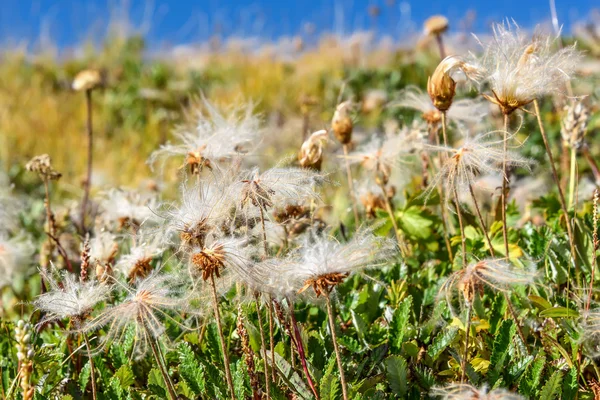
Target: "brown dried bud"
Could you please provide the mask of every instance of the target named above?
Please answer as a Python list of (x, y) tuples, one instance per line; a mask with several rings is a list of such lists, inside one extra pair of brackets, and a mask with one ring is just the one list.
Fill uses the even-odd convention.
[(583, 140), (586, 133), (590, 115), (590, 111), (588, 107), (580, 101), (578, 101), (565, 107), (566, 115), (562, 122), (561, 135), (564, 143), (569, 147), (579, 149), (583, 144)]
[(99, 282), (104, 283), (108, 281), (112, 275), (113, 273), (113, 269), (111, 265), (107, 263), (97, 263), (95, 268), (96, 278)]
[(353, 124), (352, 120), (349, 114), (349, 110), (351, 106), (351, 102), (347, 101), (346, 102), (340, 103), (337, 107), (332, 120), (332, 128), (334, 133), (336, 137), (340, 143), (345, 144), (350, 143), (352, 138)]
[(429, 95), (434, 105), (439, 111), (444, 112), (450, 108), (455, 95), (456, 83), (452, 76), (453, 73), (459, 70), (463, 72), (469, 79), (476, 79), (479, 73), (478, 69), (474, 66), (467, 63), (457, 56), (448, 56), (440, 63), (432, 75), (428, 78), (427, 89)]
[(360, 197), (360, 200), (364, 207), (367, 218), (376, 218), (376, 210), (385, 210), (386, 206), (385, 200), (381, 194), (377, 195), (372, 192), (368, 192), (368, 193)]
[(47, 154), (42, 154), (31, 159), (26, 165), (26, 169), (29, 171), (38, 173), (42, 179), (57, 180), (63, 175), (54, 169), (51, 164), (51, 157)]
[(76, 91), (85, 91), (92, 90), (103, 85), (104, 81), (104, 77), (102, 73), (98, 70), (94, 69), (87, 69), (78, 73), (75, 77), (72, 83), (72, 89)]
[(429, 35), (436, 36), (440, 35), (444, 33), (448, 30), (449, 26), (449, 21), (445, 16), (441, 15), (435, 15), (428, 18), (424, 23), (424, 31), (425, 35)]
[(321, 130), (311, 134), (311, 136), (303, 143), (298, 157), (300, 165), (304, 168), (310, 168), (318, 171), (321, 170), (323, 146), (327, 139), (328, 134), (326, 130)]

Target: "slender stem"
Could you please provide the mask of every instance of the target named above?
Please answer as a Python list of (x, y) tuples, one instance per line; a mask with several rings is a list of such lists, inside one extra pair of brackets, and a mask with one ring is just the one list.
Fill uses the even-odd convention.
[(509, 248), (508, 231), (506, 211), (507, 211), (507, 200), (509, 176), (508, 177), (507, 164), (508, 129), (509, 115), (504, 113), (503, 147), (503, 152), (502, 169), (503, 173), (502, 178), (501, 206), (502, 226), (502, 230), (504, 243), (505, 253), (505, 257), (509, 260)]
[(359, 216), (358, 209), (354, 192), (354, 187), (352, 173), (350, 166), (350, 162), (348, 158), (348, 148), (347, 144), (343, 144), (343, 150), (345, 158), (348, 186), (352, 203), (353, 210), (355, 222), (355, 228), (358, 229), (359, 221)]
[[(453, 256), (452, 249), (448, 235), (449, 234), (448, 223), (448, 214), (445, 205), (446, 194), (445, 194), (443, 189), (443, 185), (441, 183), (437, 186), (440, 194), (440, 204), (442, 219), (442, 223), (444, 235), (444, 239), (448, 250), (449, 259), (452, 264), (453, 261)], [(444, 146), (447, 146), (447, 137), (446, 130), (447, 128), (446, 113), (442, 111), (442, 129), (444, 141)], [(439, 146), (439, 132), (436, 132), (435, 137), (437, 146)], [(440, 165), (443, 164), (443, 153), (440, 153)]]
[(582, 152), (591, 169), (593, 173), (596, 185), (600, 185), (600, 169), (597, 164), (593, 157), (591, 155), (587, 144), (583, 144), (585, 145), (582, 148)]
[[(554, 160), (548, 139), (541, 119), (541, 115), (538, 101), (534, 99), (534, 105), (538, 123), (540, 130), (548, 156), (553, 176), (554, 181), (557, 186), (559, 194), (559, 198), (562, 210), (565, 216), (568, 238), (569, 238), (570, 248), (573, 259), (572, 265), (576, 268), (577, 263), (574, 238), (571, 226), (571, 223), (565, 199), (560, 183), (556, 168), (554, 164)], [(569, 263), (568, 272), (570, 278), (570, 276), (571, 262)], [(567, 288), (567, 296), (568, 294), (570, 279), (568, 279)]]
[(461, 241), (462, 259), (463, 257), (462, 263), (464, 268), (468, 267), (467, 266), (466, 247), (466, 238), (463, 221), (462, 214), (459, 203), (458, 198), (456, 187), (453, 187), (454, 201), (457, 214), (458, 218), (461, 236)]
[(393, 226), (396, 239), (400, 250), (403, 256), (407, 255), (406, 254), (405, 246), (402, 240), (400, 235), (398, 226), (393, 210), (391, 202), (388, 196), (383, 183), (380, 183), (380, 187), (385, 201), (386, 210), (388, 213)]
[(577, 154), (577, 149), (572, 145), (570, 155), (570, 169), (569, 186), (568, 209), (572, 209), (575, 195), (575, 186), (577, 179), (577, 164), (576, 160)]
[(290, 317), (294, 331), (295, 341), (293, 336), (291, 340), (296, 346), (303, 369), (304, 373), (306, 377), (310, 387), (316, 399), (318, 400), (319, 396), (308, 369), (304, 348), (300, 331), (295, 316), (294, 305), (288, 297), (288, 302), (290, 310)]
[(339, 371), (342, 390), (343, 399), (348, 400), (346, 381), (343, 369), (343, 366), (341, 358), (341, 354), (338, 347), (337, 340), (337, 336), (335, 330), (335, 319), (330, 299), (329, 292), (325, 291), (325, 296), (327, 308), (329, 325), (330, 329)]
[(270, 297), (267, 303), (268, 314), (269, 326), (269, 339), (270, 343), (271, 363), (272, 368), (271, 369), (271, 378), (274, 383), (276, 379), (275, 368), (275, 353), (274, 346), (275, 348), (274, 339), (274, 326), (273, 311), (272, 298)]
[(268, 250), (267, 237), (265, 223), (264, 212), (263, 208), (259, 206), (261, 221), (262, 232), (263, 238), (264, 259), (268, 258)]
[(87, 146), (87, 173), (84, 188), (84, 193), (81, 208), (80, 222), (81, 224), (81, 231), (85, 232), (85, 219), (91, 184), (92, 168), (93, 144), (92, 114), (92, 90), (86, 90), (87, 121), (86, 127), (87, 129), (87, 137), (88, 141)]
[(435, 35), (441, 59), (443, 60), (446, 56), (445, 48), (443, 43), (443, 39), (441, 34), (436, 34), (438, 35)]
[(472, 186), (469, 182), (469, 189), (479, 221), (482, 229), (484, 233), (485, 238), (490, 251), (491, 256), (493, 257), (495, 256), (493, 247), (488, 233), (487, 228), (481, 213), (480, 208)]
[(177, 400), (177, 396), (174, 388), (170, 378), (168, 374), (160, 353), (158, 347), (156, 340), (152, 335), (152, 333), (146, 327), (146, 333), (148, 336), (148, 341), (152, 350), (154, 356), (166, 386), (169, 396), (170, 400)]
[(593, 201), (593, 230), (592, 234), (593, 238), (593, 248), (591, 264), (591, 274), (589, 288), (589, 292), (585, 308), (586, 312), (589, 311), (593, 290), (593, 285), (595, 276), (595, 272), (597, 265), (597, 251), (600, 244), (598, 237), (598, 204), (599, 192), (597, 188), (594, 192)]
[(266, 390), (267, 398), (270, 398), (271, 391), (270, 390), (270, 377), (269, 364), (267, 355), (266, 351), (266, 343), (264, 331), (262, 322), (262, 318), (260, 310), (260, 294), (257, 292), (255, 292), (255, 302), (257, 314), (260, 338), (261, 340), (261, 353), (264, 361), (265, 369), (265, 386)]
[(509, 294), (505, 292), (503, 292), (505, 299), (507, 302), (507, 306), (511, 315), (511, 316), (515, 323), (517, 330), (517, 332), (520, 338), (523, 343), (525, 350), (528, 356), (530, 354), (524, 334), (513, 306)]
[(466, 375), (466, 373), (468, 354), (469, 340), (470, 336), (471, 320), (472, 305), (470, 302), (467, 304), (466, 327), (465, 335), (466, 334), (465, 340), (465, 344), (463, 357), (461, 361), (461, 370), (462, 368), (461, 377), (461, 383), (464, 383)]
[(90, 345), (86, 334), (84, 332), (82, 335), (84, 340), (90, 364), (90, 375), (92, 390), (92, 396), (93, 400), (97, 400), (97, 394), (96, 383), (93, 358), (92, 358)]
[(216, 286), (213, 273), (210, 277), (212, 292), (214, 313), (217, 324), (218, 332), (220, 339), (225, 369), (226, 378), (228, 386), (230, 391), (231, 397), (234, 400), (236, 399), (233, 385), (229, 362), (229, 358), (226, 344), (223, 332), (219, 308), (219, 302), (216, 290)]

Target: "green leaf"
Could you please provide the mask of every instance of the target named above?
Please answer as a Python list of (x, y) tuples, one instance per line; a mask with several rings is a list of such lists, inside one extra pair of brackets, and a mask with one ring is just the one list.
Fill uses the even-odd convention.
[(533, 363), (528, 369), (525, 375), (521, 380), (519, 386), (519, 392), (524, 395), (528, 397), (532, 397), (536, 392), (541, 380), (542, 373), (546, 363), (546, 357), (542, 354), (537, 357)]
[(409, 236), (419, 239), (427, 239), (431, 237), (432, 233), (432, 226), (435, 220), (426, 210), (416, 206), (412, 206), (397, 213), (399, 228)]
[(90, 379), (91, 373), (91, 365), (89, 361), (89, 359), (83, 367), (79, 376), (79, 386), (82, 391), (84, 391), (88, 384)]
[(539, 314), (540, 317), (547, 318), (574, 318), (579, 316), (579, 312), (573, 308), (559, 307), (554, 307), (541, 311)]
[(153, 368), (148, 375), (148, 388), (152, 393), (156, 395), (160, 398), (167, 398), (167, 390), (163, 379), (161, 373), (157, 368)]
[(516, 332), (516, 327), (512, 320), (505, 320), (499, 328), (494, 341), (492, 353), (490, 359), (490, 365), (493, 366), (493, 370), (488, 373), (488, 381), (490, 386), (494, 386), (504, 368), (504, 364), (509, 351), (509, 347)]
[(435, 362), (437, 359), (446, 348), (448, 346), (453, 342), (457, 335), (458, 329), (454, 327), (444, 330), (438, 334), (431, 345), (427, 351), (428, 354)]
[(392, 351), (396, 353), (400, 351), (404, 339), (404, 335), (406, 331), (412, 306), (412, 296), (409, 296), (402, 301), (394, 312), (390, 325), (390, 328), (388, 332), (388, 337)]
[(129, 364), (123, 364), (115, 373), (114, 377), (118, 379), (122, 388), (125, 389), (132, 385), (135, 381), (134, 375)]
[(553, 307), (552, 306), (550, 302), (549, 302), (545, 299), (539, 296), (531, 295), (529, 296), (528, 297), (530, 301), (531, 301), (543, 310), (544, 310), (548, 309)]
[(236, 363), (232, 371), (232, 375), (235, 394), (237, 398), (242, 399), (246, 398), (250, 390), (247, 390), (245, 382), (248, 375), (245, 366), (244, 362), (240, 359)]
[(392, 356), (387, 358), (384, 362), (386, 367), (386, 376), (388, 380), (393, 392), (398, 395), (402, 397), (406, 396), (407, 390), (407, 378), (408, 368), (406, 360), (400, 356)]
[(571, 368), (567, 373), (564, 380), (563, 384), (562, 393), (562, 400), (574, 400), (577, 396), (578, 389), (577, 372), (577, 368)]
[(324, 374), (320, 382), (320, 398), (323, 400), (337, 400), (341, 391), (339, 380), (335, 371), (337, 365), (336, 360), (335, 354), (332, 354), (329, 360)]
[(178, 348), (178, 353), (180, 365), (179, 366), (179, 374), (187, 384), (194, 394), (199, 395), (206, 392), (205, 381), (206, 379), (203, 367), (196, 358), (189, 344), (185, 342), (181, 342)]
[(563, 372), (560, 370), (556, 370), (550, 377), (540, 392), (539, 400), (553, 400), (561, 397), (562, 387)]

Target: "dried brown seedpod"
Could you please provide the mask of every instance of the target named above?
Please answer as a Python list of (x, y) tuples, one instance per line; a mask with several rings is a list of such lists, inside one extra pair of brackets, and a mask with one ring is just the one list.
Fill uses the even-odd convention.
[(338, 140), (341, 143), (345, 145), (349, 144), (351, 142), (353, 129), (353, 122), (350, 116), (349, 112), (352, 105), (350, 101), (346, 101), (339, 104), (336, 108), (332, 121), (332, 128), (335, 135)]

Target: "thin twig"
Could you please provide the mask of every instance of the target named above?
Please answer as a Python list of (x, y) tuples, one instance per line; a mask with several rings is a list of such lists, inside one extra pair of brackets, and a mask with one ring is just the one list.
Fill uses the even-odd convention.
[(359, 214), (354, 191), (354, 187), (352, 173), (350, 166), (350, 162), (348, 157), (349, 153), (347, 144), (343, 144), (343, 150), (345, 158), (347, 178), (348, 182), (348, 187), (350, 194), (355, 222), (355, 229), (358, 229), (359, 223)]
[(337, 335), (335, 331), (335, 319), (331, 303), (329, 292), (325, 291), (324, 296), (325, 296), (327, 308), (329, 325), (332, 337), (334, 347), (334, 351), (336, 356), (338, 367), (340, 375), (340, 380), (342, 388), (342, 396), (344, 400), (348, 400), (346, 381), (342, 363), (341, 354), (337, 342)]
[(146, 333), (148, 336), (148, 343), (149, 343), (158, 366), (162, 376), (170, 398), (172, 400), (177, 400), (177, 396), (174, 388), (165, 366), (162, 359), (161, 354), (157, 346), (156, 339), (152, 336), (152, 332), (146, 327)]
[(92, 169), (93, 143), (92, 114), (92, 89), (87, 89), (86, 94), (87, 122), (86, 126), (87, 130), (87, 137), (88, 141), (87, 146), (87, 173), (84, 188), (84, 193), (81, 208), (80, 220), (81, 226), (81, 233), (85, 232), (85, 218), (87, 210), (87, 206), (89, 198), (89, 194), (91, 185)]
[(214, 274), (211, 274), (210, 276), (213, 299), (213, 305), (215, 316), (216, 321), (221, 344), (225, 369), (226, 378), (228, 386), (231, 396), (232, 400), (236, 400), (233, 384), (231, 372), (229, 362), (229, 358), (226, 344), (223, 332), (219, 308), (219, 304), (214, 277)]
[(268, 361), (265, 336), (262, 322), (262, 318), (260, 308), (260, 294), (257, 292), (255, 292), (255, 303), (256, 307), (259, 330), (260, 337), (261, 341), (261, 354), (263, 358), (265, 367), (265, 386), (267, 398), (270, 398), (271, 391), (270, 390), (270, 380), (269, 363)]

